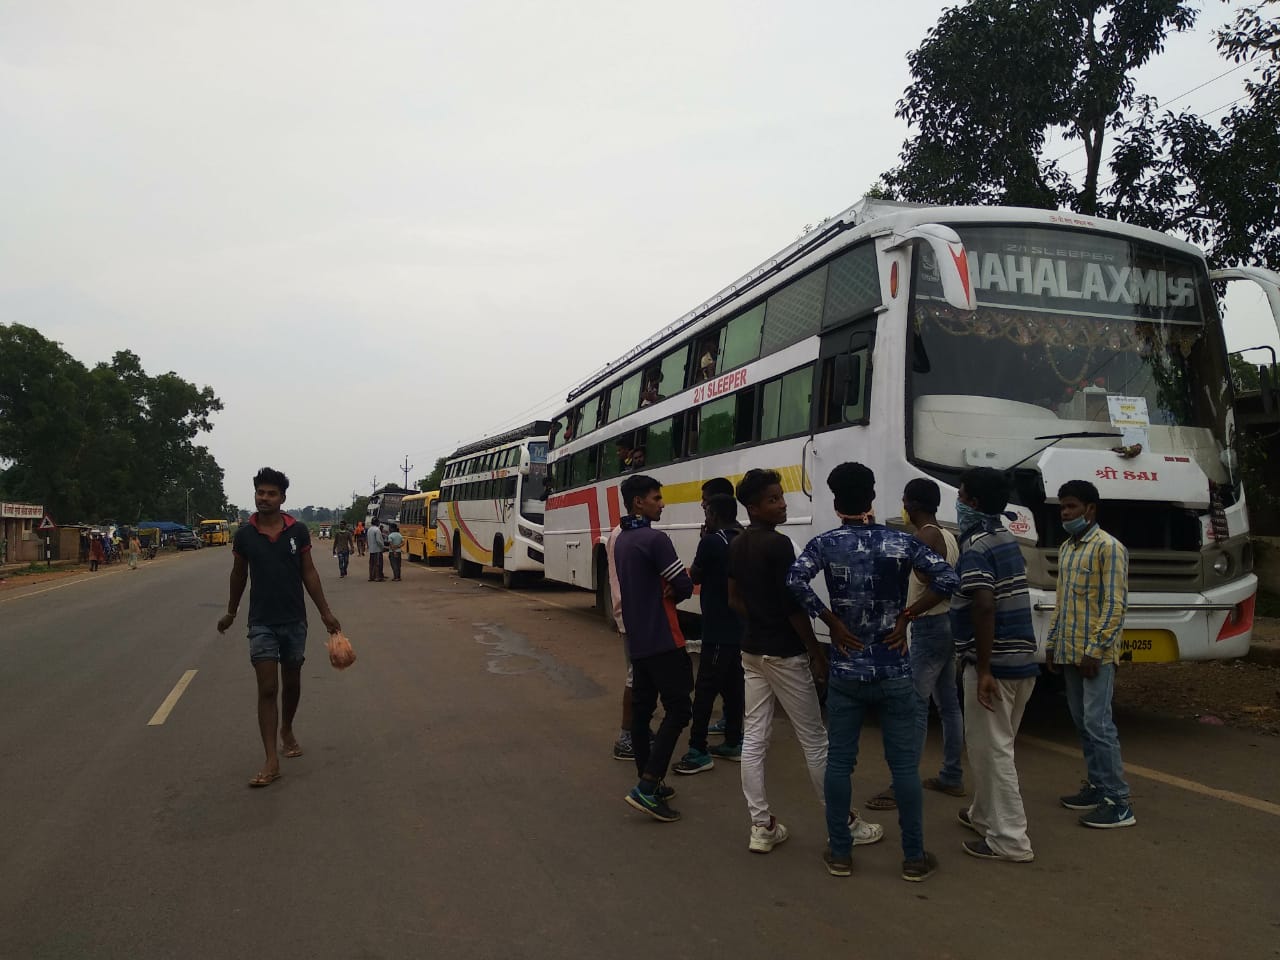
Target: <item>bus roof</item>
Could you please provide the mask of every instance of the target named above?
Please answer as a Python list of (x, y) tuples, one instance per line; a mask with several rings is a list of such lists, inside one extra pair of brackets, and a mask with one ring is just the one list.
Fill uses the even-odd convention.
[(864, 198), (821, 223), (699, 305), (602, 368), (569, 391), (565, 402), (569, 404), (636, 362), (658, 346), (754, 294), (763, 294), (781, 274), (794, 274), (834, 252), (868, 236), (883, 236), (929, 222), (958, 223), (1014, 223), (1101, 230), (1179, 249), (1183, 252), (1203, 259), (1203, 252), (1193, 245), (1154, 230), (1097, 217), (1045, 209), (991, 206), (948, 206)]
[(440, 490), (433, 490), (431, 491), (424, 491), (405, 496), (401, 502), (413, 501), (429, 499), (439, 497)]
[(548, 435), (551, 427), (551, 421), (537, 420), (518, 428), (459, 447), (448, 459), (451, 461), (460, 457), (507, 445), (517, 441), (532, 437), (544, 437)]

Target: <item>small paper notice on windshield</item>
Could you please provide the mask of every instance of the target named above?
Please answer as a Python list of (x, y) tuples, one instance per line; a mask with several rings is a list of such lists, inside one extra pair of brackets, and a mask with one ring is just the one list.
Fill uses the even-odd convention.
[(1122, 434), (1122, 446), (1129, 447), (1140, 443), (1146, 449), (1149, 421), (1146, 397), (1129, 397), (1108, 395), (1107, 400), (1111, 424), (1120, 429)]

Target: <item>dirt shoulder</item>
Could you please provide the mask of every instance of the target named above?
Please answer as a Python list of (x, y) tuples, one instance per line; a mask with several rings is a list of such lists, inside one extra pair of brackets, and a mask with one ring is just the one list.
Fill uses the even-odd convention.
[(1253, 645), (1249, 657), (1243, 660), (1164, 664), (1122, 664), (1117, 677), (1115, 700), (1118, 707), (1214, 725), (1223, 725), (1251, 730), (1280, 737), (1280, 618), (1259, 618), (1255, 623)]

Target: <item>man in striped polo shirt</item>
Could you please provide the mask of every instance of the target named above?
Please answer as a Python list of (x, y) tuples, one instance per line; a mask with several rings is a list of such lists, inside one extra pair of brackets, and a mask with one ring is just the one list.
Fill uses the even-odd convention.
[(1082, 825), (1095, 828), (1127, 827), (1136, 824), (1124, 775), (1117, 730), (1112, 717), (1112, 698), (1128, 595), (1128, 561), (1126, 548), (1097, 525), (1098, 489), (1088, 481), (1070, 480), (1058, 490), (1062, 525), (1070, 537), (1060, 546), (1054, 621), (1047, 640), (1046, 661), (1049, 670), (1062, 669), (1070, 711), (1081, 740), (1088, 778), (1076, 794), (1059, 798), (1064, 808), (1086, 811), (1078, 820)]
[(974, 782), (972, 804), (958, 813), (959, 821), (979, 834), (979, 839), (963, 842), (965, 853), (981, 859), (1026, 862), (1034, 860), (1014, 757), (1014, 740), (1039, 672), (1034, 656), (1037, 649), (1023, 559), (1018, 543), (1000, 520), (1008, 502), (1008, 481), (1002, 472), (989, 468), (974, 468), (962, 474), (957, 503), (960, 556), (957, 567), (961, 585), (952, 598), (951, 612), (956, 648), (962, 663), (965, 709), (965, 734)]

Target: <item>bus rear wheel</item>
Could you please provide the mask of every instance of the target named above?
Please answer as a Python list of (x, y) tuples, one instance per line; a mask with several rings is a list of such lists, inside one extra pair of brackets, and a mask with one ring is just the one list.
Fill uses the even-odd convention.
[(480, 564), (468, 560), (463, 557), (460, 536), (455, 535), (453, 547), (453, 563), (456, 574), (462, 578), (472, 578), (480, 574)]

